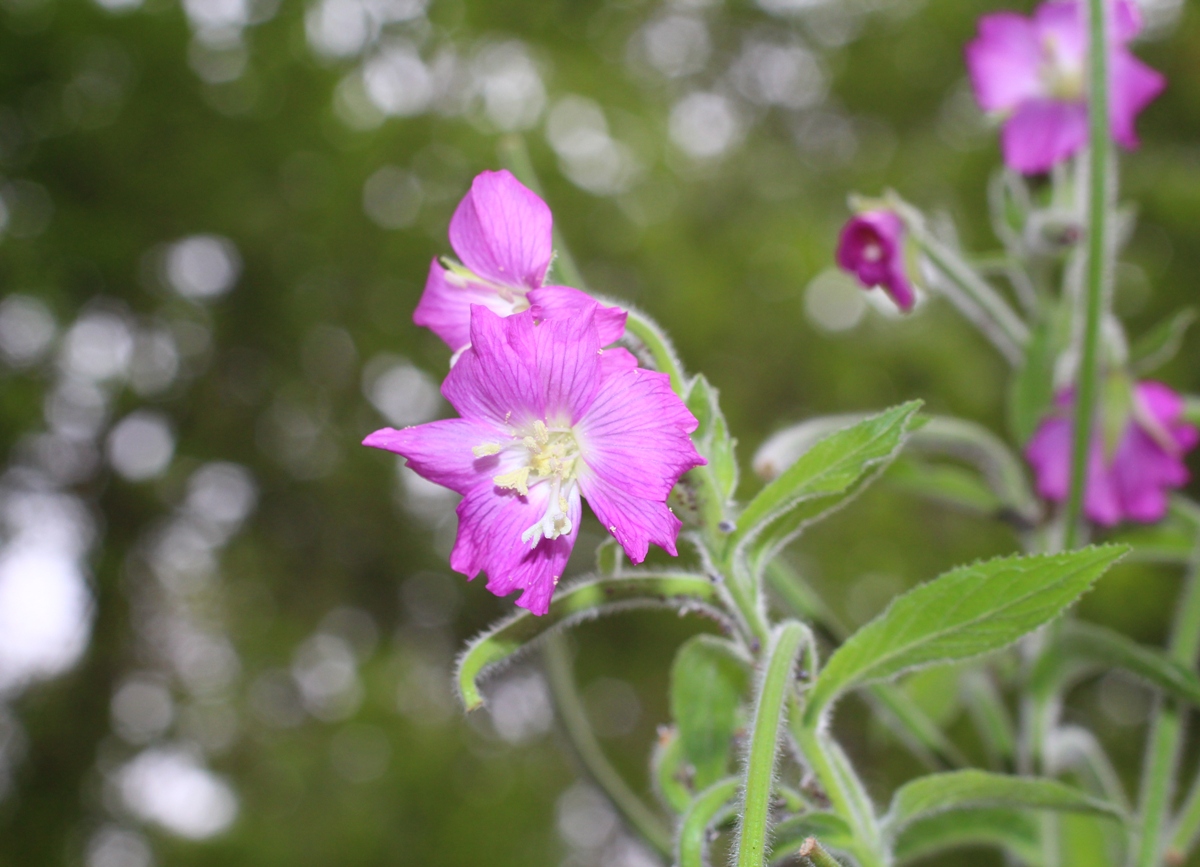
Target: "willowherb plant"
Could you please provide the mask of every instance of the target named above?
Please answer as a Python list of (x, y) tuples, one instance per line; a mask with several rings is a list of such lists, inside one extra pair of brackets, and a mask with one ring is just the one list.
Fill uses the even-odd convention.
[[(1135, 147), (1134, 118), (1165, 84), (1127, 50), (1141, 23), (1130, 0), (1050, 0), (1028, 17), (1007, 13), (985, 16), (965, 54), (979, 105), (1002, 120), (1004, 161), (989, 194), (1001, 255), (970, 259), (897, 195), (858, 200), (837, 250), (837, 263), (908, 311), (926, 294), (945, 297), (992, 342), (1013, 368), (1008, 432), (998, 434), (966, 420), (923, 415), (915, 401), (870, 416), (814, 418), (773, 436), (753, 460), (767, 484), (745, 504), (736, 501), (739, 461), (715, 391), (703, 376), (687, 374), (660, 327), (635, 310), (589, 296), (565, 249), (554, 261), (550, 208), (508, 171), (480, 174), (450, 222), (450, 242), (461, 261), (435, 260), (414, 319), (441, 336), (455, 355), (442, 391), (461, 417), (369, 436), (365, 443), (401, 454), (416, 472), (463, 495), (451, 565), (524, 608), (472, 641), (460, 657), (456, 684), (468, 711), (483, 705), (480, 678), (539, 639), (567, 730), (590, 771), (636, 831), (681, 867), (707, 864), (714, 832), (732, 828), (734, 862), (751, 867), (795, 857), (816, 863), (884, 867), (967, 844), (999, 846), (1015, 864), (1181, 864), (1200, 836), (1200, 779), (1180, 806), (1174, 796), (1186, 705), (1200, 702), (1200, 508), (1174, 492), (1189, 478), (1182, 458), (1199, 440), (1200, 402), (1141, 377), (1172, 356), (1191, 317), (1182, 314), (1132, 345), (1110, 309), (1110, 274), (1129, 221), (1115, 207), (1116, 165), (1110, 142)], [(899, 597), (876, 619), (849, 635), (782, 556), (788, 544), (891, 467), (918, 492), (1004, 521), (1018, 528), (1023, 554), (959, 567)], [(570, 666), (552, 632), (587, 619), (643, 605), (709, 616), (722, 635), (701, 634), (682, 645), (672, 666), (671, 724), (654, 749), (652, 774), (664, 813), (645, 804), (607, 764), (575, 701)], [(1167, 652), (1061, 616), (1112, 564), (1130, 551), (1189, 569)], [(1084, 668), (1119, 667), (1160, 691), (1135, 807), (1094, 734), (1061, 721), (1062, 698)], [(858, 689), (933, 773), (905, 783), (880, 810), (836, 739), (831, 716), (839, 698)], [(1012, 665), (964, 664), (962, 682), (989, 765), (980, 769), (892, 680), (919, 667), (974, 659), (998, 652), (1013, 654)], [(578, 533), (584, 499), (615, 541), (601, 544), (593, 577), (557, 586)], [(1127, 522), (1152, 525), (1099, 546), (1080, 547), (1093, 530)], [(642, 563), (652, 543), (681, 558), (678, 570), (629, 568)], [(518, 143), (508, 142), (509, 166), (530, 185), (537, 185)], [(814, 628), (841, 642), (827, 659), (818, 659)], [(552, 266), (568, 287), (546, 283)], [(1002, 696), (1017, 696), (1014, 716)]]

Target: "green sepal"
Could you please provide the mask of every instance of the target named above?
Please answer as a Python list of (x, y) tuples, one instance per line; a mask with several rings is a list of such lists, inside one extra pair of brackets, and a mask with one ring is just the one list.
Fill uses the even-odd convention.
[(1186, 307), (1176, 312), (1168, 318), (1154, 327), (1135, 342), (1130, 352), (1130, 367), (1137, 376), (1144, 376), (1169, 362), (1178, 354), (1188, 330), (1199, 316), (1195, 307)]

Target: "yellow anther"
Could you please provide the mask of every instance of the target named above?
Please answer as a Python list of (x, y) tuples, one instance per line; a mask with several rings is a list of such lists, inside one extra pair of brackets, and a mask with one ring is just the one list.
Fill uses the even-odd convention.
[(514, 490), (522, 496), (528, 495), (528, 477), (532, 468), (525, 466), (511, 472), (495, 476), (493, 479), (494, 484), (500, 488)]
[(480, 458), (497, 454), (502, 450), (501, 444), (493, 443), (484, 443), (473, 448), (472, 450), (475, 457)]

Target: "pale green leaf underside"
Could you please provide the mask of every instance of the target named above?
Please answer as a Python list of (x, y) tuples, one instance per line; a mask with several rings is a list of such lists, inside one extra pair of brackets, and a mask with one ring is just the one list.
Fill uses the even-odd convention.
[(895, 599), (882, 614), (849, 638), (832, 656), (808, 696), (805, 720), (814, 724), (821, 711), (846, 690), (870, 682), (890, 678), (906, 670), (933, 663), (961, 660), (999, 649), (1059, 615), (1128, 549), (1116, 546), (1103, 546), (1055, 555), (1003, 558), (958, 568)]
[(640, 573), (580, 582), (560, 589), (555, 595), (548, 613), (540, 617), (521, 611), (495, 625), (472, 641), (459, 659), (455, 679), (464, 706), (469, 711), (482, 706), (483, 700), (477, 682), (485, 670), (503, 662), (549, 631), (617, 611), (647, 607), (666, 607), (684, 610), (698, 610), (722, 621), (726, 619), (717, 606), (717, 589), (707, 578), (683, 573)]
[(685, 759), (695, 768), (695, 787), (702, 790), (727, 775), (734, 731), (738, 724), (738, 709), (749, 683), (746, 663), (739, 659), (731, 644), (715, 636), (704, 634), (689, 639), (677, 652), (671, 671), (670, 702), (672, 716), (676, 723)]
[(900, 833), (894, 847), (894, 854), (899, 863), (930, 856), (947, 850), (969, 846), (993, 846), (1005, 850), (1027, 864), (1041, 863), (1039, 824), (1031, 812), (1011, 809), (982, 808), (955, 810), (937, 814), (915, 821)]
[(972, 769), (925, 776), (907, 783), (895, 793), (884, 824), (888, 832), (895, 836), (912, 823), (951, 811), (993, 808), (1078, 812), (1123, 819), (1123, 813), (1115, 806), (1062, 783), (1049, 779), (999, 774)]

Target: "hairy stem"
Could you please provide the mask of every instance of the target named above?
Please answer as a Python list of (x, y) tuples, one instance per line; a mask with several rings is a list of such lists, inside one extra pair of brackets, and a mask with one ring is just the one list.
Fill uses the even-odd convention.
[(1106, 0), (1088, 0), (1089, 20), (1088, 82), (1089, 108), (1088, 206), (1086, 264), (1083, 304), (1083, 330), (1076, 387), (1070, 488), (1066, 511), (1065, 541), (1067, 550), (1078, 546), (1082, 532), (1082, 518), (1091, 436), (1099, 389), (1101, 328), (1108, 299), (1107, 285), (1111, 267), (1108, 245), (1111, 202), (1113, 195), (1109, 114), (1108, 44)]
[(703, 867), (707, 862), (708, 839), (709, 829), (719, 821), (736, 795), (742, 781), (734, 776), (712, 785), (697, 795), (681, 818), (677, 840), (676, 867)]
[(591, 727), (574, 683), (569, 653), (562, 635), (554, 634), (547, 638), (543, 654), (546, 671), (553, 696), (565, 732), (580, 761), (593, 781), (604, 791), (631, 827), (662, 854), (669, 855), (672, 850), (672, 837), (664, 823), (634, 792), (607, 759)]
[(797, 657), (809, 632), (808, 628), (796, 621), (788, 621), (776, 629), (765, 657), (765, 667), (756, 702), (755, 715), (745, 769), (741, 820), (738, 833), (736, 867), (762, 867), (765, 858), (773, 778), (777, 761), (781, 722), (785, 700), (791, 691), (792, 677)]

